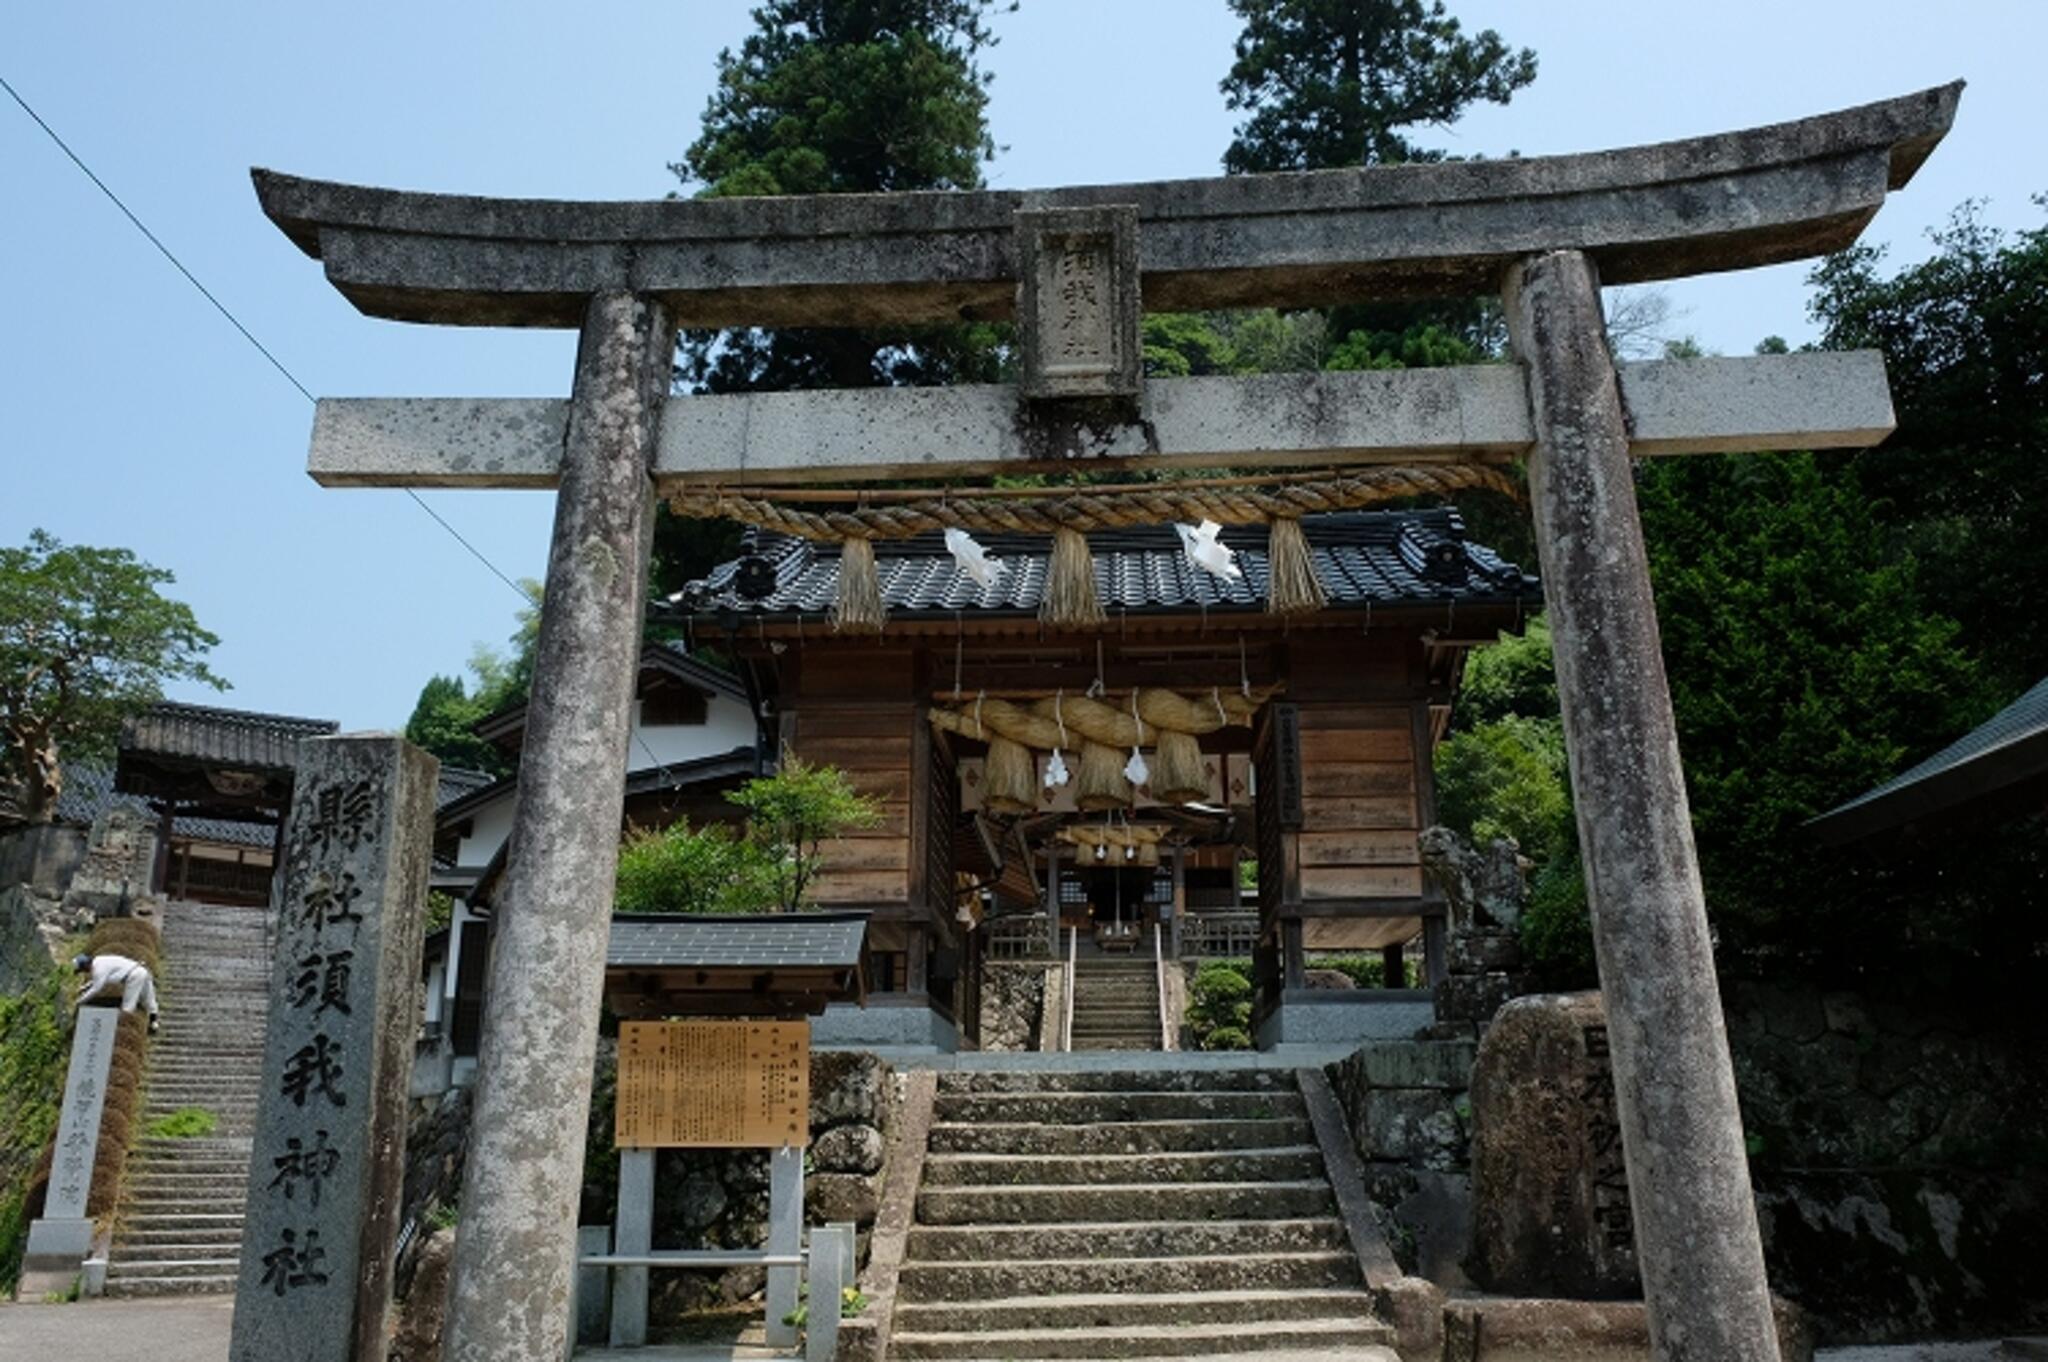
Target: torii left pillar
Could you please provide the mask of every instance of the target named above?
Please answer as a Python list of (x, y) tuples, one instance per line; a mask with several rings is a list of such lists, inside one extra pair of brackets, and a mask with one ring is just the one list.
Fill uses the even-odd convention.
[(467, 1149), (443, 1353), (452, 1362), (558, 1362), (567, 1348), (586, 1126), (623, 807), (631, 701), (640, 643), (653, 515), (652, 458), (671, 373), (676, 326), (660, 301), (622, 291), (593, 294), (582, 323), (570, 419), (564, 450), (504, 896), (497, 908), (473, 1119)]

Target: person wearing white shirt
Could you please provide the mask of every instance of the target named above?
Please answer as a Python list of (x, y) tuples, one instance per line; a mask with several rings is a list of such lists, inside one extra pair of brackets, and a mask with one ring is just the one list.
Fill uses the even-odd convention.
[(133, 1013), (140, 1004), (147, 1011), (149, 1032), (154, 1035), (159, 1027), (157, 998), (152, 977), (148, 969), (137, 961), (116, 954), (79, 954), (73, 960), (74, 972), (89, 975), (76, 1001), (78, 1006), (117, 987), (121, 990), (121, 1011)]

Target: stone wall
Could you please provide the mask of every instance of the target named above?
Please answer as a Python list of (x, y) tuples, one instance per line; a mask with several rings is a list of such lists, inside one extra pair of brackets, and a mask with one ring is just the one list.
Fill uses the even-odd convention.
[[(855, 1051), (813, 1051), (811, 1065), (811, 1144), (806, 1153), (806, 1221), (811, 1224), (850, 1221), (856, 1225), (858, 1251), (863, 1260), (879, 1205), (886, 1146), (900, 1108), (899, 1079), (876, 1055)], [(653, 1245), (656, 1249), (759, 1248), (765, 1240), (768, 1211), (768, 1156), (764, 1150), (661, 1150), (656, 1159)], [(407, 1301), (402, 1316), (437, 1315), (436, 1304), (409, 1299), (422, 1254), (429, 1244), (437, 1206), (456, 1212), (470, 1109), (468, 1088), (416, 1103), (408, 1139), (404, 1220), (419, 1227), (399, 1264), (397, 1290)], [(615, 1213), (618, 1161), (612, 1139), (616, 1076), (616, 1041), (603, 1039), (595, 1070), (580, 1223), (610, 1225)], [(761, 1292), (766, 1277), (762, 1269), (740, 1268), (722, 1272), (661, 1272), (654, 1274), (649, 1306), (651, 1324), (669, 1325), (692, 1313), (745, 1302)], [(432, 1353), (403, 1353), (406, 1362), (430, 1362)], [(421, 1272), (417, 1282), (425, 1289), (433, 1274)]]
[[(2029, 999), (1905, 993), (1887, 998), (1728, 981), (1723, 994), (1772, 1289), (1806, 1311), (1821, 1344), (1877, 1342), (2048, 1329), (2048, 1160), (2048, 1018)], [(1449, 1287), (1462, 1287), (1471, 1213), (1471, 1071), (1476, 1048), (1467, 1043), (1369, 1044), (1328, 1070), (1363, 1159), (1375, 1212), (1405, 1269)]]
[(1451, 1288), (1466, 1285), (1462, 1267), (1470, 1216), (1470, 1087), (1477, 1046), (1470, 1040), (1371, 1041), (1326, 1070), (1364, 1164), (1367, 1189), (1377, 1219), (1404, 1271)]
[(2034, 998), (1903, 989), (1891, 994), (1816, 991), (1729, 981), (1724, 996), (1766, 1252), (1775, 1288), (1810, 1312), (1821, 1341), (1877, 1341), (2048, 1328), (2048, 1091), (2048, 1023)]
[(1029, 1051), (1039, 1049), (1047, 991), (1047, 972), (1057, 967), (1040, 962), (992, 961), (984, 962), (980, 1006), (980, 1048), (985, 1051)]

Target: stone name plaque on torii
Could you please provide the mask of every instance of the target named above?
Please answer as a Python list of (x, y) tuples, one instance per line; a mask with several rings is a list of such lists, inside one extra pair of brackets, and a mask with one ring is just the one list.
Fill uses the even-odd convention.
[[(1066, 466), (1323, 467), (1346, 463), (1500, 462), (1525, 456), (1608, 1021), (1611, 1065), (1653, 1348), (1659, 1359), (1776, 1359), (1777, 1346), (1629, 462), (1631, 456), (1869, 445), (1893, 420), (1878, 355), (1809, 355), (1616, 366), (1606, 343), (1599, 287), (1795, 261), (1846, 248), (1948, 132), (1960, 84), (1812, 118), (1706, 138), (1587, 154), (1060, 189), (607, 203), (489, 200), (323, 183), (256, 171), (262, 209), (365, 314), (436, 324), (580, 327), (581, 341), (569, 402), (322, 402), (311, 469), (327, 485), (559, 488), (501, 935), (495, 950), (447, 1338), (450, 1362), (555, 1362), (567, 1335), (572, 1234), (617, 845), (653, 496), (658, 488), (963, 476)], [(1184, 311), (1486, 294), (1503, 298), (1516, 364), (1420, 372), (1143, 381), (1126, 393), (1136, 311)], [(676, 328), (898, 326), (1016, 318), (1027, 383), (1013, 387), (668, 398)]]
[(383, 1362), (388, 1344), (385, 1325), (401, 1203), (407, 1091), (420, 1011), (419, 965), (438, 767), (434, 757), (393, 735), (309, 739), (302, 744), (272, 905), (276, 935), (259, 1116), (253, 1140), (231, 1349), (231, 1362)]

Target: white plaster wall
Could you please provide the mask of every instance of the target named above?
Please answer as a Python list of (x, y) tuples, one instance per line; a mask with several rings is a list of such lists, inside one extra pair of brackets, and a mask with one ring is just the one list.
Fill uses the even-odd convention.
[(660, 763), (671, 763), (718, 755), (755, 743), (756, 726), (744, 702), (720, 693), (709, 698), (705, 724), (644, 727), (641, 721), (641, 703), (636, 699), (633, 708), (632, 740), (628, 758), (628, 768), (636, 771)]
[[(720, 755), (754, 744), (757, 726), (743, 701), (718, 693), (708, 700), (705, 724), (642, 726), (640, 701), (635, 700), (628, 754), (628, 770), (636, 773), (666, 763), (678, 763)], [(456, 864), (463, 867), (481, 867), (488, 863), (511, 833), (515, 802), (514, 791), (508, 790), (470, 816), (471, 833), (459, 843)]]
[(513, 825), (516, 790), (509, 788), (498, 797), (474, 811), (469, 817), (470, 833), (459, 842), (455, 864), (467, 868), (480, 868), (486, 865), (509, 836)]

